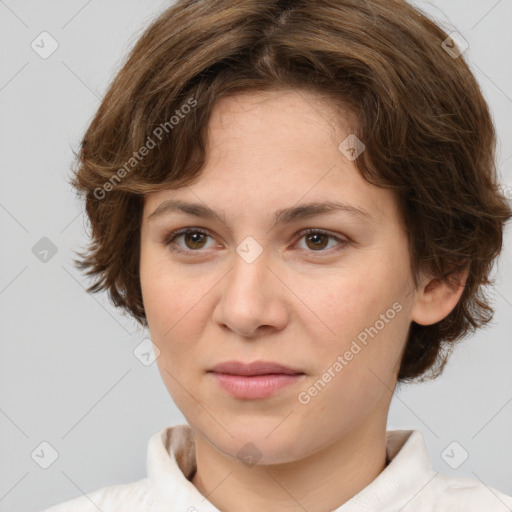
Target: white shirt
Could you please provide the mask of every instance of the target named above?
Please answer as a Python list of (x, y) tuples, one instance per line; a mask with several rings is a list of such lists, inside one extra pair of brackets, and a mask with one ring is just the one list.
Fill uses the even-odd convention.
[[(512, 498), (475, 480), (448, 476), (435, 472), (432, 467), (421, 431), (396, 430), (387, 432), (387, 453), (390, 463), (371, 483), (333, 512), (512, 512)], [(165, 428), (151, 437), (148, 444), (147, 465), (147, 478), (130, 483), (101, 488), (93, 492), (49, 508), (45, 512), (220, 512), (196, 488), (189, 479), (196, 469), (195, 448), (192, 428), (185, 424)]]

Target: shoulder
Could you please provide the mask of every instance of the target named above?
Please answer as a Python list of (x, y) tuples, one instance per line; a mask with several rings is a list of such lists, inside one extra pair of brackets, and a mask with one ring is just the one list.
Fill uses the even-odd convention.
[(479, 481), (468, 478), (452, 477), (439, 473), (435, 473), (409, 505), (404, 511), (426, 512), (434, 510), (438, 512), (512, 512), (512, 497), (505, 494)]
[(384, 470), (379, 493), (387, 497), (387, 507), (380, 512), (395, 512), (399, 502), (401, 512), (512, 512), (512, 497), (489, 486), (479, 479), (458, 477), (436, 472), (432, 467), (431, 460), (422, 433), (417, 430), (396, 430), (387, 432), (387, 451), (388, 457), (391, 461), (388, 467)]
[(130, 483), (105, 487), (51, 507), (41, 512), (98, 512), (99, 509), (103, 512), (119, 512), (120, 509), (124, 512), (137, 512), (151, 510), (152, 501), (149, 492), (149, 486), (147, 478)]

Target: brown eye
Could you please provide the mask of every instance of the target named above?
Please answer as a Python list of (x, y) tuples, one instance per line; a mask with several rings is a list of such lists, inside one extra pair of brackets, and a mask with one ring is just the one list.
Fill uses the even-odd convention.
[[(165, 238), (162, 243), (165, 246), (170, 246), (173, 251), (186, 253), (187, 252), (198, 252), (205, 247), (206, 239), (211, 236), (207, 232), (197, 228), (186, 228), (179, 230), (172, 233)], [(179, 238), (183, 238), (184, 246), (176, 242)]]
[[(207, 231), (197, 228), (184, 228), (171, 233), (162, 241), (162, 245), (167, 246), (173, 251), (179, 253), (191, 254), (196, 253), (201, 254), (207, 247), (207, 241), (211, 236)], [(322, 230), (311, 228), (300, 233), (301, 239), (305, 239), (305, 248), (299, 248), (305, 250), (308, 254), (316, 253), (320, 256), (325, 253), (330, 254), (342, 248), (349, 242), (333, 234)], [(182, 238), (182, 243), (177, 242)], [(335, 243), (330, 245), (331, 241)]]
[[(339, 250), (348, 243), (348, 241), (323, 230), (315, 229), (308, 229), (300, 232), (301, 238), (305, 240), (306, 249), (305, 250), (310, 253), (314, 252), (321, 253), (330, 253)], [(328, 248), (331, 239), (336, 243)], [(337, 242), (338, 247), (335, 246)]]
[(204, 243), (206, 235), (202, 233), (194, 232), (190, 232), (182, 235), (186, 244), (187, 248), (192, 249), (201, 249)]
[[(306, 234), (306, 238), (308, 245), (308, 247), (316, 250), (317, 249), (324, 249), (328, 244), (328, 236), (324, 234), (320, 233), (315, 233), (307, 235)], [(311, 245), (308, 244), (310, 243)]]

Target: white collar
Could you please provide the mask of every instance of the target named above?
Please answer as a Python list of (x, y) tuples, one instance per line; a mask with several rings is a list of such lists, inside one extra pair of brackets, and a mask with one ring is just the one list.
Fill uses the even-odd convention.
[[(420, 430), (396, 430), (387, 432), (387, 452), (390, 462), (377, 478), (347, 502), (332, 512), (366, 512), (381, 511), (403, 506), (409, 501), (428, 483), (438, 475), (432, 468), (426, 445)], [(154, 434), (149, 440), (147, 464), (148, 478), (152, 496), (161, 508), (165, 509), (171, 504), (175, 510), (189, 511), (195, 509), (199, 512), (220, 512), (197, 489), (188, 478), (196, 468), (194, 434), (190, 426), (185, 424), (181, 424), (166, 428)]]

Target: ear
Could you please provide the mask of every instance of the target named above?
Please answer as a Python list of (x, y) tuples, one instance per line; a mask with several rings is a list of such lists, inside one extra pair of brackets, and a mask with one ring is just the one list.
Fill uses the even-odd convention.
[(421, 283), (417, 290), (415, 299), (411, 314), (411, 320), (421, 325), (431, 325), (444, 319), (456, 306), (464, 290), (469, 272), (469, 265), (462, 272), (454, 277), (455, 283), (450, 284), (446, 281), (434, 278), (430, 276), (423, 276)]

